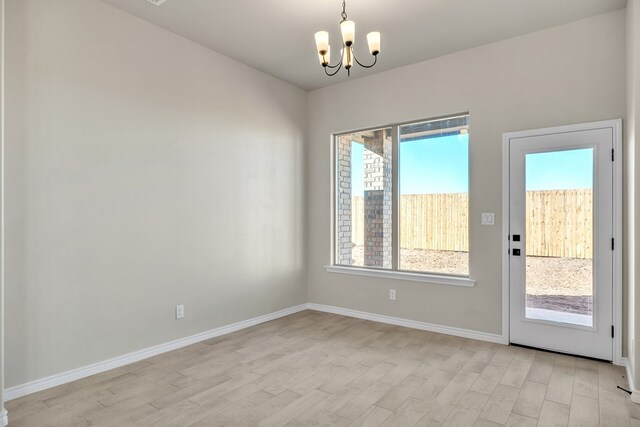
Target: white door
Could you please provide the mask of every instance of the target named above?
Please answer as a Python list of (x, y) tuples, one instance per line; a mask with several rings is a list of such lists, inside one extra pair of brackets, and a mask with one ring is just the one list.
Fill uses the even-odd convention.
[(510, 339), (511, 343), (612, 361), (613, 356), (613, 264), (614, 236), (613, 215), (614, 173), (613, 162), (614, 128), (605, 127), (516, 137), (509, 137), (509, 261)]

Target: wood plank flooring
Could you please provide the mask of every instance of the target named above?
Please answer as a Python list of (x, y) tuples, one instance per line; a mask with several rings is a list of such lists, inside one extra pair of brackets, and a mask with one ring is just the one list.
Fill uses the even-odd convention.
[(307, 311), (181, 349), (45, 391), (7, 402), (11, 427), (28, 426), (403, 426), (640, 426), (640, 406), (630, 402), (627, 394), (617, 389), (617, 385), (628, 387), (623, 369), (609, 364), (527, 349), (504, 346), (312, 311)]

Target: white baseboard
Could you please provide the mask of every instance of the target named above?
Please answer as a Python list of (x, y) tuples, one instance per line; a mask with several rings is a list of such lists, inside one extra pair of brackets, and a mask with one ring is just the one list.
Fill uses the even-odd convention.
[[(62, 373), (5, 389), (4, 394), (5, 401), (7, 401), (73, 381), (148, 358), (157, 355), (213, 338), (234, 332), (266, 322), (290, 315), (308, 309), (307, 303), (296, 306), (261, 316), (217, 328), (166, 343), (144, 349)], [(2, 423), (2, 417), (0, 417), (0, 427), (7, 425)], [(6, 420), (6, 410), (3, 418)]]
[(416, 329), (478, 340), (507, 345), (508, 343), (502, 335), (464, 329), (434, 324), (394, 317), (365, 312), (343, 308), (312, 303), (308, 303), (308, 308), (313, 310), (373, 321)]
[(1, 414), (0, 412), (0, 427), (4, 427), (8, 425), (8, 416), (6, 408), (5, 410), (4, 408)]

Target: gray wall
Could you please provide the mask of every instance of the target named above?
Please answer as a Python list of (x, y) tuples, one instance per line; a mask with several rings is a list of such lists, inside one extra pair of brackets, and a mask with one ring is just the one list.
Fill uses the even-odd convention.
[[(6, 274), (6, 386), (9, 387), (217, 327), (307, 302), (304, 239), (304, 172), (307, 93), (95, 0), (7, 0), (7, 95), (6, 179), (7, 183)], [(174, 321), (174, 305), (185, 304), (186, 319)]]
[[(311, 196), (308, 205), (308, 277), (310, 302), (342, 307), (437, 324), (497, 334), (501, 334), (501, 185), (502, 133), (511, 131), (624, 117), (625, 111), (625, 11), (621, 10), (581, 21), (362, 78), (311, 92), (309, 98), (309, 153), (308, 192)], [(331, 133), (439, 116), (470, 111), (470, 273), (477, 282), (476, 287), (469, 288), (326, 273), (323, 267), (330, 264), (331, 212)], [(496, 212), (496, 226), (480, 226), (480, 212)], [(388, 288), (397, 288), (397, 302), (388, 300)]]

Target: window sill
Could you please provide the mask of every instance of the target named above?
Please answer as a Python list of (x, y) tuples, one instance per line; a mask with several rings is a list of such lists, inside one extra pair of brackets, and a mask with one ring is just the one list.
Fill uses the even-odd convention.
[(414, 281), (457, 286), (470, 287), (475, 287), (476, 280), (466, 277), (451, 276), (423, 273), (417, 273), (402, 271), (388, 271), (373, 269), (352, 267), (340, 266), (325, 266), (326, 272), (365, 276), (390, 279)]

